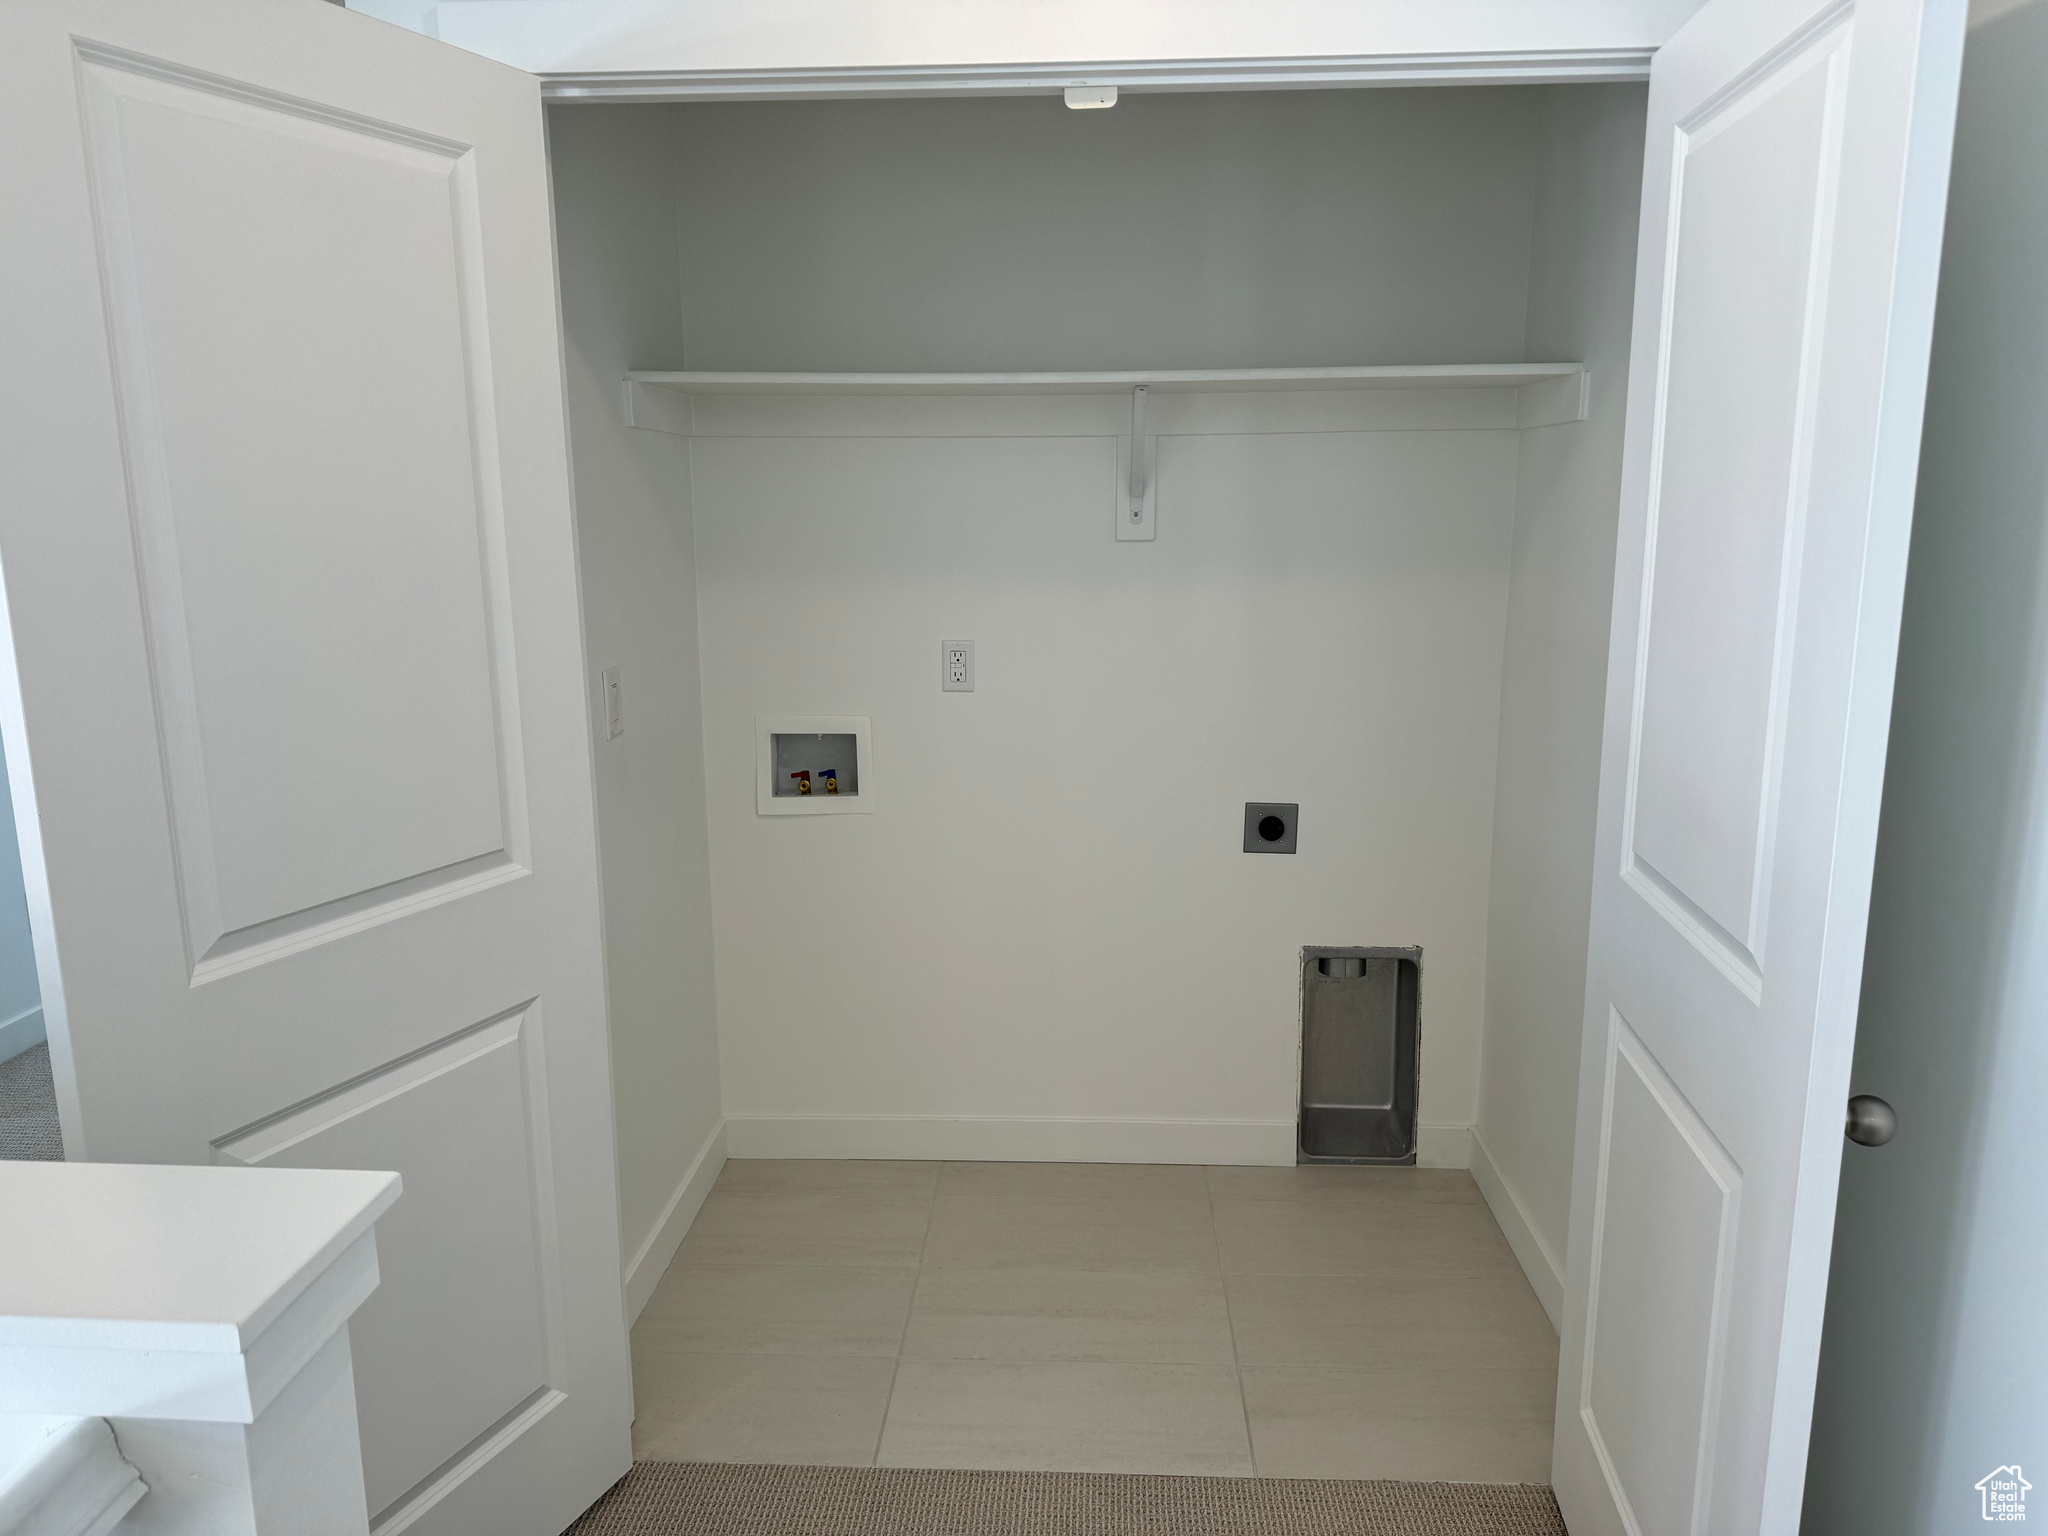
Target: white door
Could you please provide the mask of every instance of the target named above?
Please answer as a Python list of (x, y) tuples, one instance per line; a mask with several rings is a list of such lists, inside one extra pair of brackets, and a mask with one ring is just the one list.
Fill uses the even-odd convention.
[(541, 107), (533, 78), (316, 0), (10, 0), (0, 11), (0, 272), (0, 555), (12, 656), (0, 670), (0, 704), (69, 1154), (80, 1159), (395, 1168), (405, 1193), (378, 1235), (384, 1280), (353, 1330), (369, 1505), (382, 1531), (554, 1534), (628, 1466), (630, 1401), (621, 1302), (592, 804)]
[(1654, 60), (1600, 801), (1553, 1482), (1575, 1536), (1795, 1532), (1798, 1525), (1864, 942), (1964, 15), (1963, 0), (1711, 0)]

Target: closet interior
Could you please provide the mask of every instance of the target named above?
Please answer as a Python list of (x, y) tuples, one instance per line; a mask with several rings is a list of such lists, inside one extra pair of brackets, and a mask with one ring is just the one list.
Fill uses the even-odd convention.
[[(643, 1453), (687, 1458), (1545, 1481), (1548, 1473), (1643, 142), (1641, 85), (1128, 94), (1110, 110), (1069, 111), (1057, 97), (551, 105), (548, 118), (597, 788), (626, 1274)], [(1406, 1126), (1356, 1144), (1377, 1166), (1326, 1165), (1302, 1141), (1304, 999), (1344, 985), (1382, 990), (1408, 1066), (1330, 1078), (1407, 1104)]]

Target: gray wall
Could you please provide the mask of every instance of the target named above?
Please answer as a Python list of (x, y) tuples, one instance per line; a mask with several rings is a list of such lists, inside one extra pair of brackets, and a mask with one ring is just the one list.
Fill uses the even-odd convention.
[(1893, 1102), (1901, 1128), (1884, 1149), (1846, 1149), (1803, 1530), (1812, 1533), (1950, 1533), (1982, 1528), (1976, 1481), (2003, 1464), (2021, 1464), (2048, 1506), (2048, 1214), (2042, 1183), (2041, 1107), (2048, 1090), (2048, 464), (2048, 5), (2032, 4), (1979, 27), (1968, 43), (1853, 1087)]
[(1547, 92), (1539, 127), (1527, 328), (1529, 356), (1584, 359), (1593, 371), (1593, 398), (1588, 421), (1525, 432), (1521, 447), (1503, 686), (1487, 941), (1486, 1004), (1475, 1157), (1488, 1159), (1540, 1251), (1517, 1253), (1535, 1280), (1540, 1264), (1553, 1279), (1537, 1286), (1555, 1316), (1567, 1239), (1596, 807), (1630, 340), (1646, 94), (1641, 86), (1616, 85)]
[(1534, 132), (1541, 91), (1523, 88), (1136, 95), (1107, 111), (1071, 112), (1056, 98), (702, 105), (679, 108), (686, 365), (698, 369), (999, 370), (1277, 366), (1516, 360), (1522, 358)]
[[(688, 451), (683, 439), (624, 427), (620, 380), (627, 369), (668, 366), (680, 349), (672, 131), (665, 108), (555, 109), (549, 117), (587, 656), (592, 673), (593, 731), (617, 1126), (623, 1255), (629, 1264), (661, 1236), (660, 1224), (721, 1118), (713, 984)], [(605, 741), (595, 673), (620, 665), (625, 734)]]

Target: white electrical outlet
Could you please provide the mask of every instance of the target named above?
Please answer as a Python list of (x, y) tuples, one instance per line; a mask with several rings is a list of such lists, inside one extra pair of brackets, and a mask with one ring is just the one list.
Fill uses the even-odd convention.
[(624, 730), (620, 681), (620, 669), (616, 666), (601, 670), (600, 682), (604, 711), (606, 740), (617, 739)]
[(975, 657), (974, 642), (970, 640), (947, 640), (942, 643), (942, 691), (955, 692), (971, 692), (975, 690)]

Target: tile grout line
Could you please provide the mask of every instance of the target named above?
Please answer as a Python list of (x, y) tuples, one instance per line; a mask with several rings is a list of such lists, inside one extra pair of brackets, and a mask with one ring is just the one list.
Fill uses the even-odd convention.
[(892, 1356), (891, 1375), (870, 1464), (880, 1467), (879, 1454), (893, 1410), (895, 1390), (898, 1382), (909, 1323), (915, 1311), (917, 1295), (922, 1283), (925, 1255), (928, 1249), (930, 1232), (935, 1219), (937, 1202), (944, 1178), (946, 1163), (941, 1159), (934, 1178), (925, 1226), (921, 1235), (918, 1258), (913, 1268), (914, 1277), (911, 1296)]
[(886, 1433), (890, 1413), (893, 1407), (893, 1396), (901, 1361), (900, 1353), (892, 1359), (891, 1380), (884, 1402), (884, 1410), (877, 1432), (876, 1440), (868, 1465), (880, 1467), (879, 1452)]
[(1231, 1307), (1228, 1280), (1223, 1268), (1219, 1230), (1217, 1226), (1214, 1189), (1209, 1168), (1204, 1168), (1204, 1184), (1211, 1222), (1212, 1241), (1216, 1247), (1218, 1280), (1225, 1304), (1226, 1328), (1229, 1337), (1233, 1380), (1238, 1390), (1241, 1420), (1244, 1429), (1247, 1457), (1253, 1479), (1258, 1477), (1256, 1454), (1249, 1423), (1249, 1412), (1245, 1392), (1242, 1365), (1235, 1340), (1234, 1319)]

